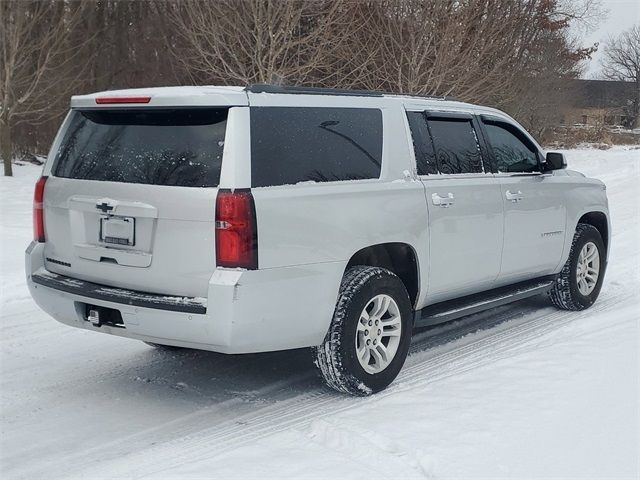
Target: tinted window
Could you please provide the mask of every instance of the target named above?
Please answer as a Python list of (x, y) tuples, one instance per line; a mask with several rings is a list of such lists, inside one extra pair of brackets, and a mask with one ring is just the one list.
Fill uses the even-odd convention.
[(382, 147), (382, 113), (377, 109), (326, 108), (274, 107), (253, 107), (251, 111), (251, 126), (252, 184), (255, 187), (290, 184), (307, 181), (325, 182), (329, 181), (379, 178), (381, 169)]
[(219, 182), (226, 125), (227, 109), (191, 109), (149, 110), (128, 110), (74, 111), (58, 155), (54, 171), (56, 176), (77, 179), (178, 186), (203, 187), (217, 186)]
[(436, 152), (436, 156), (440, 173), (445, 174), (476, 173), (482, 173), (482, 158), (476, 133), (470, 120), (448, 119), (433, 119), (429, 118), (428, 122)]
[(497, 163), (498, 172), (530, 172), (539, 171), (538, 161), (536, 149), (527, 138), (515, 128), (505, 124), (495, 123), (485, 123), (485, 129), (487, 133), (488, 139), (491, 144)]
[(431, 138), (428, 130), (425, 115), (421, 112), (407, 112), (408, 119), (412, 137), (417, 166), (418, 175), (434, 174), (438, 173), (435, 155)]

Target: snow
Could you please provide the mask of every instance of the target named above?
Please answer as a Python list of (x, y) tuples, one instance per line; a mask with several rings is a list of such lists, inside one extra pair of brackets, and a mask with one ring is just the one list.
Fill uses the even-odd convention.
[(0, 178), (1, 349), (0, 354), (0, 472), (3, 478), (345, 478), (638, 478), (640, 474), (640, 323), (640, 199), (640, 150), (617, 147), (607, 150), (566, 150), (569, 166), (607, 183), (613, 226), (612, 249), (606, 280), (598, 302), (584, 313), (554, 310), (544, 298), (533, 298), (431, 329), (416, 336), (407, 363), (395, 383), (386, 391), (367, 399), (342, 396), (323, 387), (314, 371), (310, 352), (303, 350), (255, 355), (229, 356), (197, 351), (160, 352), (136, 341), (74, 329), (58, 324), (37, 308), (24, 287), (23, 252), (31, 238), (31, 196), (40, 168), (29, 165), (15, 167), (15, 178)]

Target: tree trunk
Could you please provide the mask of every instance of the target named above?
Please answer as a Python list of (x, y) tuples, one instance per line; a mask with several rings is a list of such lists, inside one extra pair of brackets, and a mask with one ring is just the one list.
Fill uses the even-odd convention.
[(640, 129), (640, 77), (637, 73), (636, 77), (635, 94), (635, 98), (633, 108), (633, 113), (634, 117), (631, 125), (633, 129)]
[(0, 154), (3, 158), (4, 170), (4, 176), (12, 176), (12, 148), (11, 129), (9, 123), (0, 123)]

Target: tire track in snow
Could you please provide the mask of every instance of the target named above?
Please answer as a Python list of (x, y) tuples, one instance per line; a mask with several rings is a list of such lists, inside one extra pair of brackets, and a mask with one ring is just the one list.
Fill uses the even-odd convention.
[[(123, 463), (117, 461), (108, 469), (109, 475), (139, 478), (155, 475), (188, 461), (195, 461), (220, 455), (252, 442), (289, 429), (304, 429), (313, 421), (400, 392), (435, 383), (473, 370), (511, 356), (557, 329), (585, 317), (610, 310), (632, 296), (632, 292), (619, 290), (606, 297), (585, 312), (569, 312), (550, 308), (540, 309), (540, 299), (537, 305), (525, 305), (519, 309), (507, 306), (465, 318), (456, 322), (416, 334), (409, 359), (397, 381), (387, 390), (367, 399), (354, 399), (320, 388), (284, 399), (211, 427), (201, 427), (212, 409), (188, 415), (189, 421), (180, 428), (183, 418), (159, 427), (160, 430), (170, 429), (175, 439), (127, 456), (134, 449), (129, 448), (118, 453), (127, 457)], [(79, 452), (79, 462), (74, 465), (89, 473), (95, 465), (90, 451)], [(308, 379), (310, 375), (304, 375), (287, 385), (292, 388)], [(143, 439), (148, 437), (149, 432), (145, 430), (135, 435)], [(103, 451), (104, 445), (98, 445), (94, 451)], [(127, 439), (119, 439), (118, 444), (127, 443)], [(200, 427), (194, 429), (194, 422)]]

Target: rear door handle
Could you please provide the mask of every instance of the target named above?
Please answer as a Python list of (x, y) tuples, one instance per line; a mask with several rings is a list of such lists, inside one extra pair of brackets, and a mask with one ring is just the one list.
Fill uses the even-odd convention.
[(507, 190), (505, 194), (505, 195), (508, 201), (515, 202), (521, 201), (524, 197), (524, 196), (521, 191), (513, 192), (509, 190)]
[(444, 198), (437, 193), (432, 193), (432, 202), (434, 205), (446, 208), (454, 204), (455, 202), (453, 193), (449, 192)]

